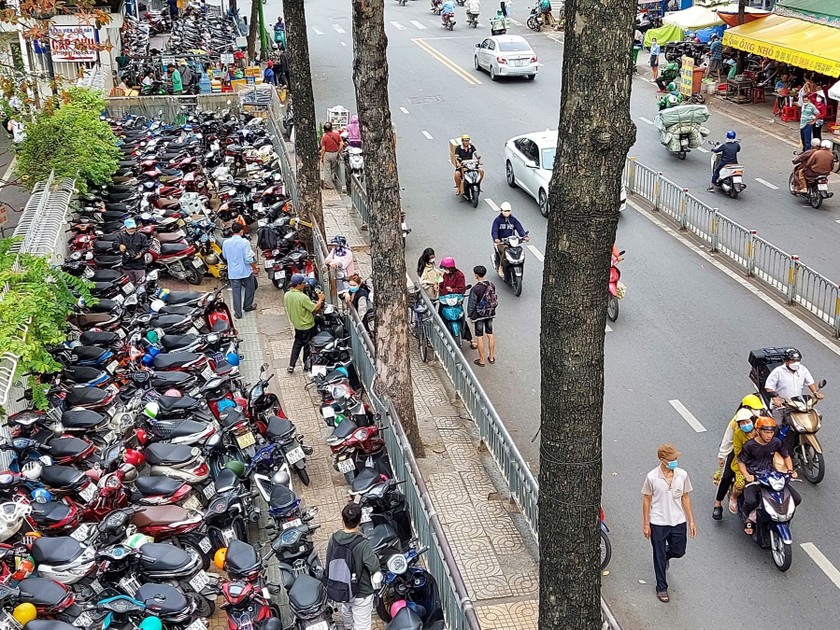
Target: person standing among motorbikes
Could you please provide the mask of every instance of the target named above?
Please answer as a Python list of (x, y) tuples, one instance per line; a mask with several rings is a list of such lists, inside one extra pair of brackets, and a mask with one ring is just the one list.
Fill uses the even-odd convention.
[(504, 239), (514, 235), (518, 236), (524, 240), (528, 240), (527, 233), (519, 220), (512, 215), (512, 208), (510, 202), (503, 202), (500, 207), (500, 213), (494, 220), (491, 229), (491, 233), (497, 252), (497, 271), (500, 277), (504, 277), (503, 262), (503, 258), (506, 247)]
[(151, 245), (149, 239), (143, 232), (138, 232), (135, 219), (129, 218), (124, 221), (124, 231), (120, 232), (116, 242), (123, 259), (122, 269), (137, 286), (145, 281), (146, 266), (145, 255)]
[(304, 292), (306, 278), (301, 274), (294, 274), (290, 281), (291, 289), (284, 294), (284, 307), (288, 318), (294, 330), (294, 339), (287, 372), (292, 374), (302, 350), (305, 364), (309, 354), (309, 342), (317, 331), (315, 324), (314, 313), (321, 309), (325, 301), (325, 293), (319, 293), (317, 301), (312, 301)]
[[(480, 156), (477, 152), (477, 150), (471, 142), (468, 134), (461, 135), (461, 144), (455, 149), (456, 164), (456, 168), (454, 176), (456, 191), (456, 196), (462, 195), (462, 163), (473, 159), (480, 160)], [(479, 167), (479, 189), (484, 176), (484, 170)]]

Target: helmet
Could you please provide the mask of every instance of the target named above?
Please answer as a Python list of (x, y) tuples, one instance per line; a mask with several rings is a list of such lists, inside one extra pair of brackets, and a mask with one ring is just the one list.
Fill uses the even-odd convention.
[(28, 577), (34, 573), (35, 569), (34, 563), (30, 556), (23, 558), (18, 558), (16, 561), (16, 570), (12, 574), (12, 579), (19, 581)]
[(510, 203), (506, 201), (501, 204), (499, 208), (501, 213), (502, 212), (512, 212), (512, 207)]
[(183, 397), (183, 394), (179, 390), (174, 388), (170, 388), (164, 392), (163, 396), (178, 398)]
[(396, 617), (397, 613), (408, 605), (405, 599), (401, 599), (394, 602), (391, 606), (389, 611), (392, 618)]
[(818, 138), (812, 138), (811, 143), (811, 147), (814, 148), (819, 148), (821, 145), (821, 140)]
[(135, 429), (134, 433), (138, 441), (141, 445), (145, 445), (149, 441), (150, 437), (147, 431), (141, 428)]
[(46, 503), (52, 501), (52, 497), (51, 493), (47, 490), (43, 488), (36, 488), (31, 494), (32, 499), (37, 503)]
[(761, 429), (767, 427), (776, 428), (776, 423), (774, 419), (770, 417), (760, 417), (756, 423), (756, 429)]
[(469, 141), (470, 140), (470, 136), (468, 134), (464, 134), (461, 136), (461, 140), (465, 140)]
[(674, 105), (676, 105), (678, 102), (677, 96), (671, 95), (669, 97), (668, 95), (668, 100), (669, 104)]
[(216, 551), (214, 558), (214, 563), (217, 568), (224, 571), (224, 567), (226, 558), (227, 548), (223, 547)]
[(343, 366), (340, 366), (335, 370), (343, 374), (344, 376), (349, 378), (349, 374), (347, 369)]
[(821, 142), (821, 147), (823, 148), (830, 149), (834, 146), (833, 145), (832, 141), (826, 139)]
[(240, 356), (235, 352), (231, 352), (224, 356), (226, 360), (231, 366), (239, 366), (240, 362)]
[(21, 472), (24, 477), (30, 481), (34, 481), (40, 478), (43, 467), (40, 461), (30, 461), (25, 463), (23, 467)]
[(225, 464), (224, 468), (229, 470), (233, 472), (239, 477), (244, 476), (245, 470), (244, 464), (240, 461), (235, 459), (229, 461)]
[(158, 617), (150, 616), (143, 619), (139, 626), (139, 630), (162, 630), (162, 623)]
[(169, 298), (170, 294), (170, 290), (165, 288), (161, 288), (156, 291), (154, 295), (155, 298), (165, 301)]
[(145, 463), (145, 457), (141, 451), (133, 449), (126, 449), (124, 456), (124, 460), (126, 464), (129, 464), (137, 468), (142, 467)]
[(161, 311), (166, 305), (164, 301), (156, 299), (151, 302), (150, 306), (151, 312), (157, 313)]
[(304, 281), (314, 290), (317, 286), (317, 280), (314, 278), (308, 278)]
[(273, 485), (283, 485), (288, 487), (291, 480), (289, 473), (284, 470), (280, 470), (273, 475), (271, 481)]
[(133, 483), (137, 479), (139, 475), (136, 467), (130, 464), (124, 463), (119, 466), (119, 470), (123, 473), (123, 480), (127, 483)]
[(132, 549), (137, 549), (142, 546), (150, 542), (154, 542), (153, 538), (144, 534), (139, 533), (135, 533), (127, 538), (125, 541), (125, 545)]
[(35, 606), (30, 603), (21, 603), (14, 609), (13, 614), (14, 619), (23, 625), (37, 618), (37, 612)]
[(330, 240), (330, 244), (336, 245), (338, 247), (347, 247), (347, 238), (342, 235), (336, 235)]
[(757, 411), (760, 411), (764, 409), (764, 405), (758, 396), (754, 394), (751, 394), (746, 396), (742, 399), (741, 406)]
[(156, 329), (150, 329), (146, 334), (146, 339), (149, 343), (154, 344), (158, 344), (160, 341), (160, 336)]
[(793, 348), (789, 348), (785, 350), (785, 360), (794, 361), (798, 361), (802, 358), (801, 354), (797, 349)]
[(737, 134), (734, 130), (729, 130), (728, 132), (727, 130), (726, 138), (729, 140), (733, 140), (735, 139)]
[[(204, 257), (204, 262), (208, 265), (213, 266), (219, 264), (219, 257), (215, 254), (211, 253)], [(158, 618), (153, 618), (156, 619)]]
[(444, 257), (440, 263), (440, 268), (450, 269), (454, 269), (456, 266), (454, 258), (450, 257)]
[(235, 402), (229, 399), (225, 398), (219, 402), (217, 406), (218, 412), (220, 414), (227, 409), (231, 408), (236, 406)]
[(143, 415), (150, 419), (155, 420), (157, 417), (159, 410), (159, 406), (157, 402), (153, 401), (147, 403), (143, 410)]
[(676, 91), (676, 87), (674, 83), (672, 82), (668, 84), (667, 89), (670, 92)]

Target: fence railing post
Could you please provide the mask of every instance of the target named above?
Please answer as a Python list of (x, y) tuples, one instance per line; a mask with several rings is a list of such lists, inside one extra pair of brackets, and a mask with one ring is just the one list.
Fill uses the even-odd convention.
[(686, 230), (687, 226), (687, 201), (688, 189), (683, 187), (680, 194), (678, 214), (679, 214), (680, 230)]
[(629, 157), (627, 160), (627, 182), (629, 191), (635, 194), (637, 191), (635, 176), (636, 178), (636, 168), (637, 158), (633, 157)]
[(653, 202), (655, 211), (661, 211), (660, 205), (661, 183), (664, 176), (662, 172), (658, 172), (654, 184), (654, 189)]
[(746, 257), (747, 261), (747, 275), (751, 277), (754, 275), (755, 263), (755, 238), (757, 234), (757, 230), (750, 230), (748, 237)]
[(788, 273), (787, 294), (788, 304), (793, 304), (795, 301), (797, 287), (799, 256), (791, 254), (789, 264)]
[(711, 252), (715, 254), (718, 250), (719, 238), (719, 226), (720, 222), (719, 215), (719, 208), (712, 208), (713, 211), (711, 223)]
[(834, 318), (833, 327), (835, 336), (840, 338), (840, 285), (838, 285), (838, 295), (835, 299)]

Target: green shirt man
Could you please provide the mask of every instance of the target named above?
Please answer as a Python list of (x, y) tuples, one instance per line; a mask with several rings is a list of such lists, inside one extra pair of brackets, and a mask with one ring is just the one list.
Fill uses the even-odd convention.
[(183, 91), (183, 84), (181, 74), (179, 70), (173, 65), (169, 65), (168, 70), (171, 79), (172, 85), (173, 94), (181, 94)]
[(284, 307), (288, 318), (295, 332), (288, 370), (289, 374), (293, 371), (302, 349), (305, 364), (309, 354), (308, 344), (316, 332), (315, 328), (314, 313), (320, 309), (324, 303), (325, 295), (320, 293), (315, 303), (302, 291), (306, 280), (302, 274), (294, 274), (290, 280), (291, 289), (284, 294)]

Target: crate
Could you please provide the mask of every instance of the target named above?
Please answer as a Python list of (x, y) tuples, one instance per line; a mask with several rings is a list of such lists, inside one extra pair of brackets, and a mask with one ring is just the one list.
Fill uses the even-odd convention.
[(750, 380), (758, 387), (760, 392), (764, 392), (764, 385), (770, 373), (774, 369), (784, 363), (785, 352), (790, 346), (783, 347), (771, 347), (763, 348), (751, 351), (748, 359), (751, 366), (750, 375)]

